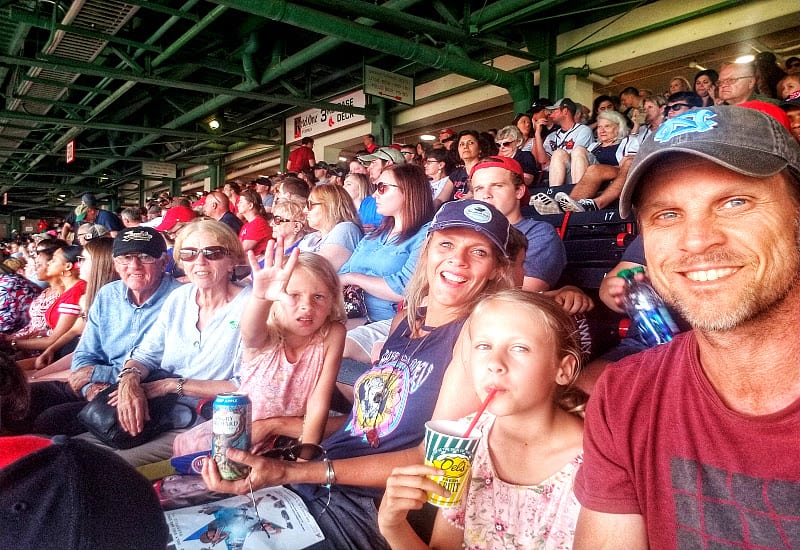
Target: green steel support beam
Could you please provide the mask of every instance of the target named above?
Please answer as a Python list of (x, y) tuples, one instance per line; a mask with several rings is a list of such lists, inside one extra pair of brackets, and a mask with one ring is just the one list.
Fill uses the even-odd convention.
[(515, 104), (515, 108), (529, 102), (530, 86), (522, 75), (500, 70), (462, 57), (447, 46), (442, 50), (409, 41), (379, 30), (355, 24), (351, 21), (339, 18), (320, 11), (292, 4), (284, 0), (274, 0), (270, 2), (263, 2), (259, 0), (211, 0), (218, 4), (283, 23), (335, 37), (370, 49), (417, 62), (428, 67), (446, 69), (454, 73), (507, 89)]
[(151, 0), (126, 0), (126, 3), (146, 8), (152, 11), (169, 15), (174, 17), (188, 20), (193, 22), (197, 22), (201, 19), (198, 15), (190, 13), (185, 9), (179, 9), (171, 8), (167, 6), (159, 4)]
[(277, 96), (198, 83), (171, 80), (163, 78), (149, 77), (109, 68), (98, 68), (95, 64), (72, 61), (68, 59), (43, 56), (42, 60), (12, 56), (0, 56), (0, 63), (25, 66), (41, 67), (53, 70), (62, 70), (132, 82), (207, 93), (213, 95), (225, 95), (260, 101), (273, 102), (307, 108), (322, 108), (330, 111), (343, 112), (365, 115), (366, 109), (321, 101), (307, 100), (289, 96)]
[(344, 3), (339, 0), (310, 0), (310, 4), (321, 7), (330, 13), (339, 13), (344, 12), (367, 17), (374, 20), (417, 33), (426, 33), (445, 41), (463, 41), (468, 39), (469, 35), (461, 28), (435, 22), (428, 19), (388, 9), (382, 6), (360, 0), (348, 0)]
[[(233, 88), (235, 90), (251, 90), (269, 83), (310, 62), (314, 59), (330, 51), (344, 41), (336, 38), (326, 37), (284, 60), (279, 60), (276, 64), (270, 65), (263, 74), (259, 83), (251, 83), (247, 82)], [(170, 122), (165, 124), (166, 127), (177, 127), (192, 122), (209, 114), (233, 101), (235, 97), (231, 95), (221, 95), (191, 110)], [(149, 135), (138, 140), (127, 148), (126, 152), (130, 154), (140, 150), (155, 141), (159, 136)], [(402, 10), (422, 0), (388, 0), (383, 6), (389, 8)], [(94, 173), (110, 165), (114, 161), (105, 161), (90, 169), (87, 173)], [(288, 153), (288, 148), (282, 145), (281, 158), (281, 167), (285, 168), (286, 157)], [(370, 25), (376, 23), (366, 18), (359, 18), (354, 23), (362, 25)], [(226, 6), (217, 6), (209, 15), (218, 14), (226, 10)], [(171, 55), (171, 46), (165, 50), (164, 55)], [(285, 137), (282, 133), (280, 142), (285, 143)], [(78, 177), (73, 183), (81, 181)], [(284, 125), (280, 125), (281, 133)]]
[(48, 19), (38, 17), (29, 12), (23, 12), (18, 9), (12, 9), (9, 20), (52, 31), (61, 31), (79, 36), (140, 49), (161, 53), (162, 49), (157, 46), (142, 43), (99, 32), (92, 31), (84, 28), (67, 25), (58, 24), (54, 24)]
[(66, 88), (74, 90), (88, 92), (99, 95), (111, 95), (111, 91), (95, 87), (84, 86), (56, 80), (35, 77), (29, 76), (27, 73), (19, 75), (21, 79), (34, 83), (61, 88)]
[(589, 53), (605, 47), (615, 45), (639, 36), (670, 27), (734, 7), (743, 4), (743, 0), (725, 0), (716, 4), (682, 14), (632, 31), (618, 34), (613, 37), (580, 47), (573, 45), (557, 55), (553, 61), (557, 62), (562, 61)]
[(541, 0), (531, 3), (531, 0), (498, 0), (482, 8), (473, 12), (469, 22), (469, 28), (475, 32), (482, 31), (484, 26), (489, 25), (501, 18), (525, 11), (540, 11), (555, 7), (561, 4), (572, 4), (566, 0)]
[[(25, 120), (38, 124), (50, 124), (58, 126), (111, 131), (117, 131), (134, 133), (167, 135), (184, 138), (195, 139), (209, 139), (210, 135), (202, 133), (191, 132), (160, 127), (154, 128), (139, 126), (95, 122), (70, 119), (62, 119), (53, 117), (34, 115), (16, 111), (10, 111), (4, 110), (0, 112), (0, 120), (4, 119)], [(237, 138), (227, 137), (220, 137), (214, 139), (233, 141), (237, 141)]]

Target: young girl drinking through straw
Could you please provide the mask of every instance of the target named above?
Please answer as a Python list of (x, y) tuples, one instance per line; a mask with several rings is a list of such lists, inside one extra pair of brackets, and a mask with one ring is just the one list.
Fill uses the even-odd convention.
[[(439, 549), (537, 548), (550, 550), (571, 549), (579, 507), (572, 490), (574, 477), (582, 460), (582, 419), (574, 413), (576, 398), (570, 388), (581, 368), (582, 356), (576, 325), (560, 306), (547, 297), (518, 290), (507, 290), (485, 298), (474, 309), (468, 321), (468, 356), (464, 358), (476, 393), (482, 401), (494, 393), (477, 425), (483, 435), (472, 463), (471, 481), (460, 503), (452, 508), (439, 508), (429, 545)], [(396, 468), (389, 479), (379, 514), (380, 531), (395, 549), (429, 548), (412, 529), (406, 519), (407, 511), (421, 508), (429, 493), (446, 496), (448, 491), (427, 477), (444, 473), (424, 464)]]
[[(305, 416), (301, 439), (303, 443), (317, 444), (321, 441), (344, 344), (346, 316), (338, 276), (327, 260), (313, 253), (302, 253), (296, 249), (288, 256), (283, 256), (283, 239), (269, 241), (262, 269), (251, 252), (247, 253), (252, 272), (253, 292), (242, 314), (240, 325), (243, 348), (243, 358), (240, 370), (240, 385), (235, 391), (248, 394), (252, 403), (253, 420), (282, 416)], [(206, 422), (175, 438), (173, 452), (177, 456), (211, 449), (211, 422)]]

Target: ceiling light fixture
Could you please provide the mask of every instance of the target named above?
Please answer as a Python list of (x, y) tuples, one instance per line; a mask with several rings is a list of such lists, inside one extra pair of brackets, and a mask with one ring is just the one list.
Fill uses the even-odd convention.
[(741, 56), (735, 59), (735, 63), (740, 64), (750, 63), (754, 61), (755, 57), (754, 55), (750, 54), (751, 55), (747, 55)]
[(218, 118), (212, 118), (208, 123), (209, 128), (212, 130), (216, 130), (220, 128), (220, 122), (216, 119)]
[(424, 134), (420, 136), (420, 139), (423, 141), (433, 141), (437, 140), (437, 137), (433, 135), (429, 134)]

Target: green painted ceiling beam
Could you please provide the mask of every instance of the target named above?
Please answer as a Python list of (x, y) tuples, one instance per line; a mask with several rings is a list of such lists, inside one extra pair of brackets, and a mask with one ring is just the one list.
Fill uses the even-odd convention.
[(532, 3), (531, 0), (498, 0), (487, 6), (472, 13), (469, 23), (470, 29), (475, 32), (483, 32), (485, 28), (494, 28), (493, 23), (497, 20), (508, 17), (516, 18), (518, 14), (523, 12), (527, 15), (533, 13), (547, 10), (558, 6), (562, 4), (573, 5), (574, 2), (567, 0), (541, 0)]
[[(78, 159), (99, 160), (130, 161), (131, 162), (160, 162), (164, 158), (156, 157), (134, 156), (125, 156), (84, 151), (79, 146), (76, 153)], [(8, 153), (31, 154), (60, 157), (65, 157), (64, 151), (45, 151), (38, 149), (24, 149), (0, 147), (0, 155)], [(182, 160), (181, 162), (192, 165), (202, 165), (202, 162), (191, 162)]]
[(16, 9), (12, 9), (10, 19), (13, 21), (48, 30), (55, 31), (61, 31), (80, 36), (150, 51), (161, 53), (162, 49), (157, 46), (142, 43), (103, 33), (92, 31), (84, 28), (67, 25), (57, 24), (53, 24), (51, 20), (47, 18), (39, 17), (29, 12)]
[(311, 31), (336, 37), (357, 45), (420, 63), (425, 66), (446, 69), (454, 73), (507, 89), (516, 104), (530, 103), (530, 86), (521, 75), (504, 71), (464, 58), (450, 47), (438, 49), (413, 42), (379, 30), (355, 24), (351, 20), (342, 19), (320, 11), (290, 3), (285, 0), (275, 0), (268, 2), (257, 0), (211, 0), (218, 4)]
[(432, 21), (428, 19), (386, 8), (382, 6), (360, 0), (348, 0), (344, 3), (339, 0), (310, 0), (310, 4), (326, 8), (329, 13), (345, 12), (366, 17), (404, 29), (420, 33), (428, 33), (443, 41), (462, 41), (470, 37), (463, 29)]
[(157, 3), (152, 0), (126, 0), (126, 3), (146, 8), (152, 11), (165, 14), (195, 22), (199, 22), (200, 18), (197, 14), (192, 13), (185, 9), (176, 9)]
[[(0, 119), (25, 120), (40, 124), (47, 124), (65, 127), (71, 127), (100, 130), (116, 131), (145, 134), (152, 134), (169, 135), (184, 138), (208, 139), (213, 137), (206, 133), (191, 132), (160, 127), (149, 127), (86, 121), (27, 114), (23, 112), (3, 110), (0, 113)], [(236, 141), (237, 138), (220, 137), (215, 139)]]
[(26, 73), (19, 75), (21, 79), (34, 83), (61, 88), (66, 88), (78, 91), (82, 91), (89, 92), (100, 95), (109, 95), (113, 92), (101, 88), (78, 85), (67, 82), (63, 82), (56, 80), (43, 78), (33, 77)]
[(630, 39), (659, 30), (665, 29), (681, 23), (695, 19), (734, 7), (742, 4), (743, 0), (724, 0), (724, 1), (696, 10), (687, 12), (678, 16), (656, 22), (656, 23), (628, 32), (618, 34), (611, 38), (591, 43), (581, 47), (576, 46), (568, 48), (556, 56), (555, 61), (557, 62), (592, 52), (605, 47), (621, 43)]
[(132, 82), (205, 93), (216, 95), (225, 95), (260, 101), (266, 101), (308, 108), (321, 108), (331, 111), (344, 112), (365, 115), (367, 110), (363, 108), (355, 107), (327, 102), (302, 99), (290, 96), (277, 96), (248, 91), (183, 81), (177, 81), (164, 78), (143, 76), (126, 71), (102, 67), (90, 63), (86, 63), (50, 56), (45, 56), (41, 59), (37, 59), (14, 56), (0, 56), (0, 63), (47, 68), (53, 70), (62, 70)]

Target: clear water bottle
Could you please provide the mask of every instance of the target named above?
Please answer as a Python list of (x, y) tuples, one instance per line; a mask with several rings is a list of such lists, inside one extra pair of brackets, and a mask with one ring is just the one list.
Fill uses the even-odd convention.
[(618, 275), (626, 280), (626, 293), (624, 299), (624, 303), (626, 311), (638, 330), (638, 338), (649, 347), (669, 342), (679, 330), (661, 298), (652, 287), (647, 280), (637, 280), (636, 274), (644, 272), (644, 268), (640, 267), (620, 271)]

